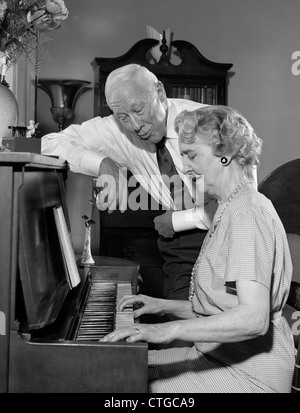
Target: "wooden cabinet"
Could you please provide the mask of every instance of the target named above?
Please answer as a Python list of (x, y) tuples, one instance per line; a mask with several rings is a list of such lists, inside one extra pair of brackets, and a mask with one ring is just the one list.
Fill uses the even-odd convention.
[[(132, 63), (136, 63), (146, 67), (151, 71), (163, 82), (168, 97), (177, 98), (185, 98), (208, 104), (227, 104), (227, 94), (228, 72), (233, 64), (218, 63), (207, 60), (190, 42), (179, 40), (171, 42), (172, 49), (178, 57), (179, 63), (175, 64), (169, 59), (170, 53), (164, 37), (160, 47), (161, 55), (160, 60), (156, 63), (150, 63), (149, 56), (151, 49), (159, 44), (158, 40), (150, 39), (143, 39), (136, 43), (128, 52), (121, 56), (113, 58), (104, 58), (98, 57), (93, 60), (92, 65), (95, 77), (94, 84), (94, 115), (108, 116), (111, 112), (107, 105), (104, 92), (106, 79), (110, 72), (118, 67)], [(162, 261), (156, 244), (157, 234), (153, 225), (153, 218), (164, 211), (158, 210), (149, 211), (127, 211), (123, 213), (116, 211), (111, 214), (101, 211), (100, 216), (99, 235), (97, 231), (93, 238), (94, 242), (93, 251), (100, 251), (100, 254), (130, 259), (139, 263), (141, 267), (141, 274), (144, 280), (144, 289), (146, 293), (158, 295), (162, 284)]]
[(186, 98), (203, 103), (212, 104), (227, 104), (227, 92), (228, 72), (233, 64), (219, 63), (213, 62), (205, 58), (191, 43), (181, 40), (173, 41), (171, 45), (179, 59), (179, 64), (173, 64), (169, 58), (168, 48), (164, 41), (161, 47), (162, 54), (159, 61), (153, 64), (149, 62), (149, 51), (158, 44), (158, 41), (153, 39), (143, 39), (135, 44), (128, 52), (121, 56), (113, 58), (105, 58), (97, 57), (93, 60), (92, 65), (94, 72), (94, 115), (106, 116), (111, 113), (106, 103), (104, 91), (106, 79), (110, 72), (121, 66), (132, 63), (136, 63), (146, 67), (151, 71), (163, 82), (168, 97), (177, 98)]

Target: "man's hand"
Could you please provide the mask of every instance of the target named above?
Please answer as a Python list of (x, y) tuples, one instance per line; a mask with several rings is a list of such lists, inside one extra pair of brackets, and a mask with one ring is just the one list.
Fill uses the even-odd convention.
[(106, 158), (102, 160), (99, 169), (99, 176), (96, 183), (97, 191), (98, 192), (96, 202), (97, 208), (102, 211), (108, 209), (108, 212), (111, 213), (116, 210), (119, 205), (119, 168), (110, 158)]
[(155, 228), (161, 236), (166, 237), (164, 238), (169, 238), (173, 237), (175, 233), (172, 222), (172, 216), (173, 210), (169, 210), (165, 212), (165, 213), (154, 218), (154, 222)]

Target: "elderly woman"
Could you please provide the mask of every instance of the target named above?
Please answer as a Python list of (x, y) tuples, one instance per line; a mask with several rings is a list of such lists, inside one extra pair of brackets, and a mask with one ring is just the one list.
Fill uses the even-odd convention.
[(204, 178), (204, 188), (208, 195), (216, 200), (218, 207), (191, 276), (189, 301), (164, 300), (141, 295), (126, 297), (120, 302), (121, 310), (130, 304), (138, 304), (139, 308), (135, 312), (136, 318), (146, 313), (177, 316), (177, 320), (159, 324), (137, 324), (138, 328), (133, 327), (116, 331), (105, 337), (103, 341), (117, 341), (124, 338), (129, 342), (142, 340), (151, 343), (169, 343), (178, 339), (194, 343), (192, 347), (171, 348), (149, 351), (149, 392), (224, 393), (290, 392), (295, 359), (293, 337), (288, 325), (281, 312), (287, 298), (292, 272), (292, 265), (285, 230), (271, 202), (264, 196), (256, 191), (250, 181), (253, 166), (258, 165), (262, 142), (255, 134), (252, 127), (242, 115), (231, 108), (220, 106), (212, 106), (189, 112), (185, 111), (176, 118), (175, 127), (180, 139), (180, 147), (186, 173), (191, 174), (198, 184)]

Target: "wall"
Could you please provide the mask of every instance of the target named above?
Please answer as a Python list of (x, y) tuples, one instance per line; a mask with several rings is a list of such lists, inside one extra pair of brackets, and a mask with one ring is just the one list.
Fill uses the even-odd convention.
[[(51, 32), (49, 36), (53, 39), (48, 46), (54, 62), (43, 65), (40, 76), (88, 80), (93, 82), (93, 72), (90, 64), (94, 57), (114, 57), (125, 53), (134, 43), (147, 36), (146, 25), (148, 24), (160, 31), (169, 27), (173, 33), (174, 40), (185, 40), (193, 43), (204, 56), (210, 60), (225, 63), (233, 63), (232, 73), (229, 83), (229, 105), (237, 108), (246, 116), (264, 142), (264, 149), (258, 174), (259, 182), (282, 163), (300, 157), (299, 110), (300, 106), (300, 76), (294, 76), (291, 71), (292, 63), (291, 57), (293, 52), (300, 49), (300, 28), (299, 24), (300, 4), (299, 0), (212, 0), (208, 2), (203, 0), (112, 0), (108, 2), (103, 0), (65, 0), (71, 16), (63, 23), (63, 29)], [(42, 133), (58, 129), (52, 120), (50, 112), (50, 100), (42, 90), (38, 91), (38, 120), (41, 124)], [(81, 97), (78, 103), (75, 122), (81, 122), (93, 116), (93, 95), (91, 90)]]

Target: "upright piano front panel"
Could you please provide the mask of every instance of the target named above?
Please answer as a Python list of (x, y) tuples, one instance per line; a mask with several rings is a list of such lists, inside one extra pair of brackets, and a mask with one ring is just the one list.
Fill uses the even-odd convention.
[(9, 391), (21, 393), (90, 393), (147, 393), (147, 358), (148, 348), (145, 343), (130, 344), (126, 343), (89, 343), (61, 341), (63, 342), (34, 343), (25, 341), (16, 331), (11, 334), (10, 355), (10, 368)]

